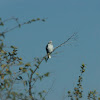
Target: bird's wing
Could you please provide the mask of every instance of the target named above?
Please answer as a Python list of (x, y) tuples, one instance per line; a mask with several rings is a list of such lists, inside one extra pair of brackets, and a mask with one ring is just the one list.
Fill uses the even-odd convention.
[(48, 43), (46, 46), (46, 52), (49, 53), (48, 47)]

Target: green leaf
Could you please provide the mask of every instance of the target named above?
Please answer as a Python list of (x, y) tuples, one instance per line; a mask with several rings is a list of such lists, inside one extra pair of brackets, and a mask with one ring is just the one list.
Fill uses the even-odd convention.
[(33, 21), (37, 21), (34, 19), (30, 20)]
[(25, 86), (27, 85), (27, 81), (22, 82), (24, 83), (24, 87)]
[(20, 60), (18, 65), (22, 65), (24, 63), (21, 61)]
[(0, 45), (2, 48), (4, 46), (3, 41)]
[(12, 74), (10, 70), (6, 71), (7, 74), (11, 75)]
[(44, 90), (41, 92), (46, 93), (46, 91)]
[(12, 95), (15, 96), (17, 95), (17, 92), (11, 92)]
[(20, 29), (21, 25), (21, 24), (18, 25)]
[(0, 25), (3, 26), (4, 26), (4, 23), (2, 22), (0, 22)]
[(27, 72), (27, 69), (25, 68), (24, 67), (22, 71), (23, 73)]
[(1, 67), (2, 68), (6, 67), (6, 64), (2, 64)]
[(45, 75), (44, 73), (44, 76), (48, 77), (50, 73), (48, 71)]
[(36, 75), (39, 75), (39, 73), (36, 73)]
[(40, 18), (37, 18), (37, 20), (40, 20)]
[(30, 65), (32, 64), (29, 63), (25, 64), (25, 66), (32, 66)]
[(40, 67), (36, 64), (33, 65), (36, 66), (38, 68)]
[(22, 70), (23, 68), (24, 67), (19, 67), (19, 70)]
[(30, 70), (33, 74), (33, 71), (30, 67)]
[(39, 76), (40, 81), (41, 81), (43, 77), (41, 76)]
[(85, 67), (85, 64), (82, 64), (83, 67)]
[(10, 46), (12, 47), (11, 48), (16, 49), (18, 48), (14, 46)]
[(42, 19), (43, 22), (45, 22), (45, 19)]
[(19, 59), (20, 60), (22, 60), (21, 56)]
[(42, 98), (42, 100), (45, 100), (45, 98)]
[(40, 97), (41, 99), (42, 97), (42, 93), (40, 91), (38, 94)]
[(23, 79), (22, 76), (19, 76), (20, 79)]
[(4, 74), (2, 74), (1, 77), (2, 81), (4, 78)]

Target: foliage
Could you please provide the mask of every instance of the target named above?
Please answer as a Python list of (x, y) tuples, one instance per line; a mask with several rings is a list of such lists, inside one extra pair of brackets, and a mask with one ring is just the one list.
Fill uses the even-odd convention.
[[(39, 58), (34, 58), (34, 64), (27, 62), (28, 63), (24, 63), (23, 58), (18, 56), (18, 48), (12, 45), (9, 48), (9, 50), (7, 50), (5, 45), (3, 41), (5, 38), (5, 33), (9, 32), (17, 28), (19, 28), (26, 24), (29, 24), (33, 22), (40, 21), (45, 22), (45, 19), (35, 18), (37, 19), (32, 19), (28, 21), (21, 23), (20, 24), (18, 18), (13, 18), (7, 19), (3, 21), (1, 17), (0, 20), (0, 27), (1, 27), (5, 26), (5, 22), (7, 22), (13, 20), (17, 22), (17, 25), (7, 30), (5, 30), (2, 32), (0, 32), (0, 68), (0, 100), (45, 100), (45, 96), (49, 93), (47, 91), (43, 89), (42, 91), (35, 92), (35, 88), (34, 88), (36, 83), (41, 82), (44, 78), (49, 77), (50, 73), (51, 72), (47, 72), (41, 75), (41, 74), (37, 72), (42, 62), (45, 61), (47, 62), (48, 60), (48, 55), (43, 56), (45, 57)], [(80, 74), (81, 73), (78, 79), (78, 82), (76, 86), (72, 92), (70, 91), (68, 91), (68, 95), (67, 98), (71, 100), (80, 100), (84, 98), (83, 95), (83, 84), (82, 86), (83, 78), (83, 74), (85, 71), (85, 66), (83, 63), (81, 66)], [(87, 99), (90, 100), (100, 100), (100, 97), (97, 96), (97, 93), (95, 89), (94, 91), (92, 91), (88, 92)], [(68, 42), (70, 40), (78, 33), (75, 33), (71, 36), (65, 41), (56, 47), (54, 49), (52, 53), (57, 49)], [(67, 100), (66, 97), (65, 99)]]
[[(34, 72), (35, 65), (34, 67), (29, 63), (24, 64), (22, 58), (20, 57), (18, 57), (18, 52), (17, 54), (18, 49), (14, 46), (9, 47), (10, 51), (6, 51), (3, 47), (4, 47), (4, 45), (2, 42), (0, 48), (0, 67), (1, 65), (0, 70), (0, 98), (2, 98), (4, 100), (8, 99), (13, 100), (28, 100), (33, 98), (28, 94), (29, 89), (30, 90), (31, 90), (37, 81), (40, 80), (40, 81), (44, 79), (42, 78), (48, 77), (50, 73), (49, 72), (42, 74), (44, 75), (39, 75), (39, 73), (34, 73), (35, 78), (32, 78), (31, 85), (33, 86), (29, 87), (29, 86), (30, 73)], [(42, 92), (44, 91), (46, 90), (44, 90), (41, 92), (38, 93), (40, 98), (44, 97), (41, 95), (46, 93), (47, 92)], [(23, 91), (20, 91), (21, 87), (22, 87)], [(33, 95), (34, 93), (34, 91), (30, 91), (32, 92)], [(39, 63), (38, 61), (37, 63)]]
[[(31, 100), (36, 100), (36, 98), (43, 98), (43, 100), (45, 100), (46, 99), (42, 96), (47, 93), (46, 92), (44, 89), (42, 92), (37, 93), (39, 97), (33, 98), (34, 93), (35, 94), (34, 90), (32, 90), (36, 82), (39, 80), (41, 81), (42, 80), (46, 77), (48, 77), (50, 73), (49, 72), (42, 74), (44, 75), (39, 75), (39, 73), (35, 73), (34, 71), (37, 63), (38, 65), (39, 63), (39, 57), (38, 60), (35, 65), (33, 65), (30, 63), (24, 63), (23, 59), (21, 58), (23, 57), (19, 57), (17, 51), (18, 53), (18, 48), (12, 45), (8, 48), (10, 49), (6, 49), (6, 47), (3, 41), (5, 37), (5, 33), (9, 32), (15, 29), (16, 28), (23, 26), (25, 24), (29, 24), (36, 21), (43, 21), (44, 23), (45, 19), (42, 19), (38, 18), (36, 19), (32, 19), (28, 21), (21, 24), (18, 23), (18, 25), (11, 28), (5, 31), (1, 32), (0, 33), (0, 67), (1, 65), (0, 70), (0, 96), (1, 100), (28, 100), (33, 99)], [(5, 26), (5, 24), (3, 24), (9, 20), (14, 20), (18, 22), (18, 20), (17, 18), (13, 18), (7, 19), (4, 21), (3, 22), (1, 18), (0, 19), (0, 26)], [(34, 78), (32, 75), (32, 79), (31, 82), (29, 80), (31, 76), (31, 73), (34, 72)], [(31, 90), (33, 91), (31, 91), (32, 95), (29, 94), (30, 89)], [(30, 88), (29, 85), (30, 87), (29, 82), (31, 83), (31, 86)]]
[[(73, 92), (69, 91), (67, 92), (68, 94), (67, 98), (69, 98), (71, 100), (82, 100), (86, 97), (83, 96), (83, 91), (84, 93), (83, 88), (83, 84), (82, 86), (83, 78), (83, 73), (85, 73), (85, 68), (86, 68), (85, 64), (82, 64), (81, 67), (80, 73), (81, 73), (78, 79), (78, 82), (76, 88), (75, 86)], [(87, 99), (90, 100), (97, 100), (98, 97), (98, 100), (100, 100), (100, 97), (97, 96), (97, 93), (95, 89), (94, 91), (90, 91), (87, 95)], [(67, 100), (67, 99), (66, 98), (66, 100)]]
[[(34, 64), (28, 63), (24, 64), (22, 57), (19, 57), (17, 52), (18, 50), (19, 49), (14, 46), (10, 46), (8, 51), (7, 51), (3, 41), (5, 37), (5, 33), (10, 32), (15, 29), (20, 27), (26, 24), (29, 24), (33, 22), (40, 21), (45, 22), (45, 19), (39, 19), (41, 18), (33, 19), (32, 19), (23, 23), (19, 23), (19, 22), (18, 18), (12, 18), (4, 20), (4, 22), (0, 17), (0, 26), (5, 26), (5, 23), (9, 21), (16, 21), (17, 25), (16, 25), (13, 27), (3, 31), (4, 32), (0, 32), (0, 67), (0, 79), (1, 77), (0, 84), (0, 98), (6, 100), (6, 99), (13, 100), (37, 100), (37, 98), (44, 100), (45, 100), (45, 96), (49, 93), (47, 91), (47, 94), (45, 90), (41, 91), (43, 92), (36, 93), (34, 88), (37, 81), (42, 81), (44, 78), (49, 76), (50, 74), (49, 72), (45, 73), (42, 75), (40, 75), (37, 71), (39, 68), (41, 63), (45, 60), (47, 63), (48, 59), (48, 55), (43, 56), (45, 57), (39, 58), (34, 58)], [(59, 45), (55, 48), (54, 48), (53, 52), (58, 48), (60, 47), (73, 38), (76, 34), (75, 32), (72, 36), (67, 39), (68, 40)], [(39, 97), (35, 97), (35, 96), (37, 93)]]

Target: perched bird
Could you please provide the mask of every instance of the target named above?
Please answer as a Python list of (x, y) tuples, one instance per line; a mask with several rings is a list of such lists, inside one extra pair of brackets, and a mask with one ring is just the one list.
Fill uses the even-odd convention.
[(46, 46), (46, 51), (48, 55), (48, 58), (52, 58), (51, 57), (50, 53), (52, 53), (54, 48), (53, 47), (52, 41), (51, 42), (50, 40)]

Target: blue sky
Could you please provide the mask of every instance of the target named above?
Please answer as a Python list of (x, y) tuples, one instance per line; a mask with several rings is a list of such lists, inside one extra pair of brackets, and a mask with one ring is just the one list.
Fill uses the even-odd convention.
[[(65, 88), (67, 92), (67, 90), (72, 90), (76, 83), (79, 75), (80, 67), (81, 64), (84, 63), (86, 64), (86, 72), (84, 75), (84, 81), (83, 83), (84, 87), (84, 91), (94, 90), (96, 89), (100, 94), (100, 82), (99, 78), (100, 74), (100, 44), (99, 46), (100, 40), (100, 0), (46, 0), (1, 0), (0, 3), (0, 14), (2, 19), (6, 19), (12, 17), (18, 17), (20, 22), (24, 22), (30, 19), (35, 18), (47, 18), (45, 22), (36, 22), (22, 27), (6, 34), (6, 38), (5, 41), (7, 45), (14, 45), (18, 47), (19, 49), (19, 55), (21, 55), (25, 61), (32, 61), (34, 57), (41, 57), (45, 55), (46, 54), (45, 47), (49, 40), (53, 41), (54, 46), (58, 45), (64, 41), (71, 35), (75, 32), (78, 32), (78, 37), (77, 41), (73, 41), (72, 46), (68, 45), (62, 47), (57, 50), (60, 53), (51, 58), (48, 62), (49, 63), (42, 63), (39, 71), (37, 72), (43, 73), (49, 71), (51, 72), (51, 76), (46, 81), (46, 78), (42, 84), (41, 82), (42, 86), (49, 88), (54, 80), (55, 80), (53, 87), (51, 91), (46, 98), (48, 100), (62, 100)], [(11, 24), (10, 26), (8, 22), (7, 27), (8, 28), (14, 25), (14, 23), (9, 23)]]

